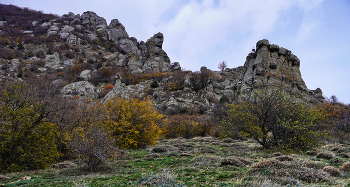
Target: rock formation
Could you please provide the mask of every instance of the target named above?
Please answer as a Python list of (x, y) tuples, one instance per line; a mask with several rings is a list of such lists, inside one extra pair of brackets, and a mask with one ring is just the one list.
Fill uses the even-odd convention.
[(277, 86), (296, 95), (301, 95), (303, 98), (312, 103), (319, 103), (324, 101), (321, 89), (311, 90), (307, 88), (301, 76), (300, 68), (300, 59), (289, 50), (274, 44), (269, 44), (268, 40), (264, 39), (257, 42), (256, 47), (256, 51), (248, 54), (244, 65), (233, 69), (227, 68), (219, 74), (223, 76), (224, 81), (218, 82), (213, 82), (213, 91), (218, 94), (232, 90), (239, 94), (257, 88), (265, 86)]
[[(113, 19), (108, 26), (106, 20), (95, 13), (90, 11), (86, 11), (80, 16), (79, 14), (75, 15), (71, 12), (62, 16), (64, 18), (69, 18), (70, 22), (66, 21), (66, 25), (64, 25), (60, 32), (58, 27), (51, 28), (48, 30), (48, 34), (59, 34), (62, 39), (70, 43), (80, 43), (79, 38), (72, 33), (75, 29), (80, 30), (84, 30), (87, 36), (92, 40), (98, 39), (99, 37), (115, 43), (118, 49), (118, 51), (105, 59), (114, 65), (125, 66), (133, 73), (166, 72), (170, 71), (170, 60), (166, 53), (162, 48), (164, 37), (162, 33), (158, 33), (149, 39), (148, 39), (146, 43), (142, 41), (138, 42), (136, 38), (129, 36), (124, 26), (117, 19)], [(74, 23), (81, 23), (75, 26)], [(74, 25), (74, 28), (68, 24)]]
[[(164, 37), (162, 33), (155, 34), (145, 42), (129, 36), (125, 28), (117, 19), (113, 19), (108, 26), (106, 20), (93, 12), (87, 11), (81, 15), (72, 13), (65, 14), (61, 17), (53, 16), (48, 19), (29, 19), (24, 22), (33, 26), (16, 25), (15, 28), (24, 28), (28, 30), (18, 30), (18, 34), (22, 34), (24, 41), (16, 46), (8, 44), (0, 46), (0, 79), (24, 79), (30, 75), (40, 77), (48, 75), (55, 79), (54, 81), (61, 89), (61, 94), (65, 96), (73, 96), (82, 100), (87, 99), (99, 99), (106, 101), (115, 96), (126, 97), (134, 96), (140, 98), (151, 96), (154, 102), (161, 111), (168, 111), (172, 114), (181, 111), (201, 110), (201, 113), (208, 112), (221, 100), (231, 102), (241, 97), (244, 93), (267, 86), (276, 86), (296, 96), (297, 99), (303, 99), (311, 103), (319, 103), (324, 102), (321, 89), (312, 90), (308, 89), (301, 76), (300, 69), (300, 59), (289, 50), (274, 44), (270, 44), (266, 39), (258, 41), (256, 45), (256, 50), (248, 54), (244, 65), (234, 68), (227, 68), (223, 71), (212, 71), (202, 66), (201, 71), (208, 73), (201, 75), (187, 71), (181, 71), (181, 65), (177, 62), (172, 63), (163, 48)], [(9, 25), (3, 20), (0, 24), (0, 29), (6, 30), (15, 26)], [(13, 37), (0, 30), (1, 38)], [(139, 73), (156, 73), (144, 75), (131, 75)], [(107, 85), (111, 88), (114, 84), (114, 89), (104, 89)], [(159, 72), (175, 72), (173, 73), (158, 73)], [(196, 75), (199, 80), (195, 80)]]

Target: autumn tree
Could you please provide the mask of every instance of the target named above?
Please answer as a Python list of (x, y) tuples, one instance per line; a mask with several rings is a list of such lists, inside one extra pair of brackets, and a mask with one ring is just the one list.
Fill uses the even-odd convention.
[(324, 110), (327, 116), (325, 123), (324, 130), (325, 128), (328, 132), (328, 137), (334, 140), (337, 140), (342, 143), (346, 143), (349, 140), (350, 136), (350, 106), (348, 106), (339, 102), (334, 102), (335, 99), (331, 97), (329, 101), (318, 105), (320, 109)]
[(56, 124), (46, 120), (48, 116), (52, 114), (57, 109), (50, 107), (50, 104), (45, 97), (39, 97), (38, 89), (36, 86), (27, 84), (23, 82), (11, 82), (3, 84), (0, 89), (0, 169), (3, 171), (15, 171), (44, 168), (55, 161), (59, 155), (55, 142), (58, 135), (58, 128)]
[(255, 90), (242, 96), (238, 102), (229, 105), (230, 109), (227, 111), (228, 115), (222, 122), (225, 126), (225, 130), (239, 130), (243, 134), (256, 140), (266, 149), (277, 148), (288, 150), (302, 150), (318, 146), (323, 133), (318, 131), (318, 127), (325, 117), (324, 112), (315, 107), (309, 106), (302, 102), (295, 102), (289, 94), (277, 88), (263, 88), (258, 90)]
[(224, 71), (227, 66), (227, 62), (226, 61), (222, 61), (222, 62), (218, 64), (218, 68), (220, 71)]
[(108, 131), (115, 140), (116, 144), (119, 148), (125, 149), (136, 148), (143, 148), (149, 145), (155, 145), (156, 141), (160, 136), (161, 130), (159, 126), (163, 119), (163, 115), (159, 114), (153, 106), (150, 100), (139, 100), (134, 98), (126, 99), (117, 97), (110, 100), (105, 104), (106, 109), (108, 112), (108, 119), (101, 122), (101, 123)]

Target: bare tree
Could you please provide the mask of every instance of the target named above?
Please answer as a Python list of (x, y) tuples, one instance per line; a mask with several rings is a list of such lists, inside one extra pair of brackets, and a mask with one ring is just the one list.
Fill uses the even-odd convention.
[(222, 62), (218, 64), (218, 67), (220, 71), (224, 71), (227, 66), (227, 62), (226, 61), (222, 61)]
[(338, 98), (334, 95), (333, 94), (330, 98), (330, 101), (333, 103), (337, 103), (338, 102)]

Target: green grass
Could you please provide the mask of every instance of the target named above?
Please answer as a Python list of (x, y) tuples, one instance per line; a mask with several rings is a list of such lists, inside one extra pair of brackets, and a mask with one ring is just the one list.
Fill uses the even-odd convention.
[[(342, 172), (340, 176), (324, 178), (320, 172), (323, 167), (329, 165), (338, 168), (345, 162), (350, 162), (350, 158), (342, 158), (336, 157), (330, 160), (319, 158), (301, 153), (297, 154), (291, 154), (288, 156), (293, 157), (293, 161), (285, 162), (275, 165), (266, 165), (260, 168), (257, 163), (261, 164), (275, 158), (273, 150), (266, 151), (257, 144), (246, 141), (242, 142), (246, 147), (240, 148), (229, 146), (222, 144), (224, 147), (218, 145), (219, 140), (212, 138), (196, 138), (188, 140), (184, 139), (170, 140), (161, 140), (157, 145), (177, 146), (178, 149), (176, 153), (172, 152), (160, 153), (158, 158), (146, 157), (153, 153), (152, 148), (141, 150), (130, 150), (128, 157), (123, 160), (118, 160), (112, 161), (109, 165), (95, 172), (88, 171), (81, 167), (61, 169), (48, 169), (15, 173), (3, 173), (3, 175), (11, 179), (7, 181), (0, 181), (5, 186), (142, 186), (233, 186), (255, 186), (273, 184), (284, 186), (288, 184), (292, 186), (297, 184), (310, 185), (341, 186), (349, 186), (350, 182), (350, 173)], [(221, 159), (229, 156), (235, 156), (243, 158), (252, 162), (251, 164), (240, 167), (229, 165), (225, 166), (221, 166)], [(318, 152), (331, 151), (328, 144), (318, 149)], [(23, 176), (30, 176), (32, 179), (19, 181)], [(350, 148), (349, 144), (340, 146)], [(350, 149), (346, 149), (349, 155)], [(214, 153), (210, 150), (216, 150)], [(211, 153), (202, 153), (207, 151)], [(193, 146), (188, 147), (189, 144)]]

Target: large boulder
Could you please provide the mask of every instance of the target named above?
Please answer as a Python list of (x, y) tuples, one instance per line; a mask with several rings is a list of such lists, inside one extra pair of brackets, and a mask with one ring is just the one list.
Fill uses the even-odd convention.
[(98, 96), (95, 90), (95, 86), (87, 81), (80, 81), (78, 82), (71, 83), (65, 86), (61, 89), (61, 93), (66, 96), (79, 96), (83, 98), (87, 98), (96, 99)]

